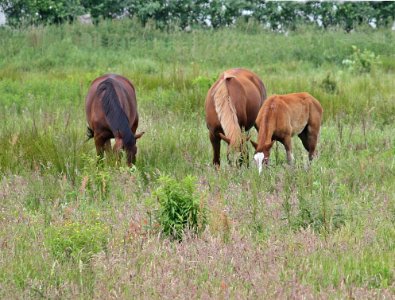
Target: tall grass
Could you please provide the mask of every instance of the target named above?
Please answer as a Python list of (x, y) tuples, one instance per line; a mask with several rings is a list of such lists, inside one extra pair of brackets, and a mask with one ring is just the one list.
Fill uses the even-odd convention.
[[(93, 26), (71, 25), (32, 28), (22, 31), (1, 28), (0, 33), (0, 116), (2, 124), (0, 128), (0, 297), (136, 298), (187, 297), (271, 298), (392, 297), (395, 292), (394, 254), (395, 194), (395, 134), (393, 126), (395, 113), (394, 72), (394, 33), (389, 31), (358, 30), (350, 34), (306, 28), (286, 34), (273, 33), (259, 28), (229, 28), (216, 31), (163, 32), (141, 27), (131, 21), (112, 21)], [(232, 67), (252, 68), (263, 79), (269, 94), (308, 91), (322, 103), (325, 117), (320, 136), (318, 158), (310, 165), (305, 151), (298, 139), (294, 140), (295, 167), (287, 166), (283, 146), (274, 147), (271, 164), (260, 176), (254, 166), (236, 168), (226, 164), (224, 143), (222, 147), (222, 166), (217, 172), (211, 165), (212, 151), (204, 118), (204, 101), (208, 88), (222, 70)], [(132, 80), (136, 87), (140, 119), (139, 130), (147, 132), (139, 141), (136, 166), (129, 170), (124, 162), (106, 159), (103, 165), (97, 164), (93, 141), (86, 142), (84, 100), (90, 82), (99, 75), (110, 72), (120, 73)], [(190, 175), (197, 178), (197, 194), (207, 206), (207, 227), (200, 237), (191, 236), (178, 243), (158, 236), (153, 229), (154, 191), (164, 174), (180, 180)], [(366, 73), (349, 69), (341, 61), (352, 58), (353, 46), (374, 52), (382, 61)]]

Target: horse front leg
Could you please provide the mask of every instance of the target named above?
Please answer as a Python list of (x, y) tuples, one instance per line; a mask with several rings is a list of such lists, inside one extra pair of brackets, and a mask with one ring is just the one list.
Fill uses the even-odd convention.
[(287, 161), (289, 165), (292, 165), (294, 160), (294, 157), (292, 153), (292, 141), (291, 136), (288, 136), (283, 139), (283, 144), (285, 148), (287, 157)]
[(121, 151), (123, 147), (123, 143), (122, 139), (116, 137), (115, 140), (115, 142), (113, 148), (113, 152), (117, 163), (119, 163), (121, 159)]
[(104, 156), (104, 155), (105, 150), (108, 154), (108, 152), (111, 148), (111, 145), (109, 140), (104, 137), (100, 135), (95, 135), (94, 138), (96, 149), (97, 154), (98, 158), (98, 163), (102, 161)]

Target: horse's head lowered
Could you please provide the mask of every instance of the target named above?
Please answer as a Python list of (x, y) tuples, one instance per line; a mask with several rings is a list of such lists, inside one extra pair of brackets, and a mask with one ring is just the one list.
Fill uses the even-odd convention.
[(119, 131), (115, 138), (115, 143), (113, 148), (114, 152), (118, 154), (122, 149), (126, 152), (127, 156), (127, 164), (130, 166), (132, 163), (135, 164), (137, 151), (136, 140), (140, 138), (145, 132), (140, 132), (142, 133), (137, 134), (133, 137), (128, 139), (129, 140), (124, 139), (124, 138), (120, 132)]

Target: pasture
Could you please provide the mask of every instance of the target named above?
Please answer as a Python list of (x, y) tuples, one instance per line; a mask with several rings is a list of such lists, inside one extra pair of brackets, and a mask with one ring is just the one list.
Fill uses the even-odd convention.
[[(395, 294), (395, 36), (393, 31), (362, 28), (351, 33), (304, 28), (285, 34), (269, 32), (256, 26), (242, 25), (230, 29), (163, 32), (148, 27), (143, 28), (131, 21), (114, 21), (92, 26), (68, 25), (32, 28), (20, 31), (0, 27), (0, 177), (0, 298), (236, 298), (392, 298)], [(226, 164), (226, 144), (222, 142), (221, 168), (217, 172), (212, 165), (212, 151), (204, 116), (204, 102), (207, 91), (220, 72), (233, 67), (245, 67), (257, 73), (265, 84), (268, 95), (298, 92), (308, 92), (319, 100), (325, 112), (318, 146), (318, 156), (309, 167), (307, 154), (298, 138), (293, 138), (294, 166), (288, 167), (283, 145), (273, 145), (270, 168), (264, 168), (260, 176), (252, 163), (253, 149), (250, 144), (250, 167), (237, 168)], [(87, 142), (84, 102), (91, 81), (104, 73), (118, 73), (128, 78), (135, 84), (140, 121), (138, 131), (145, 131), (145, 135), (139, 139), (136, 166), (127, 168), (124, 155), (121, 165), (109, 157), (102, 166), (96, 164), (96, 151), (92, 140)], [(189, 175), (196, 181), (195, 195), (206, 209), (207, 225), (198, 237), (187, 232), (180, 242), (163, 237), (153, 217), (159, 206), (155, 193), (165, 175), (181, 183)], [(256, 130), (252, 129), (252, 137), (256, 140)]]

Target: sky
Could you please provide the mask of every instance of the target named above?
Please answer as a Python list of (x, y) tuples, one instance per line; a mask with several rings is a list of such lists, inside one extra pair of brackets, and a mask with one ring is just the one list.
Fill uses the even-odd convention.
[(2, 10), (0, 8), (0, 25), (4, 25), (6, 20), (5, 21), (5, 16)]

